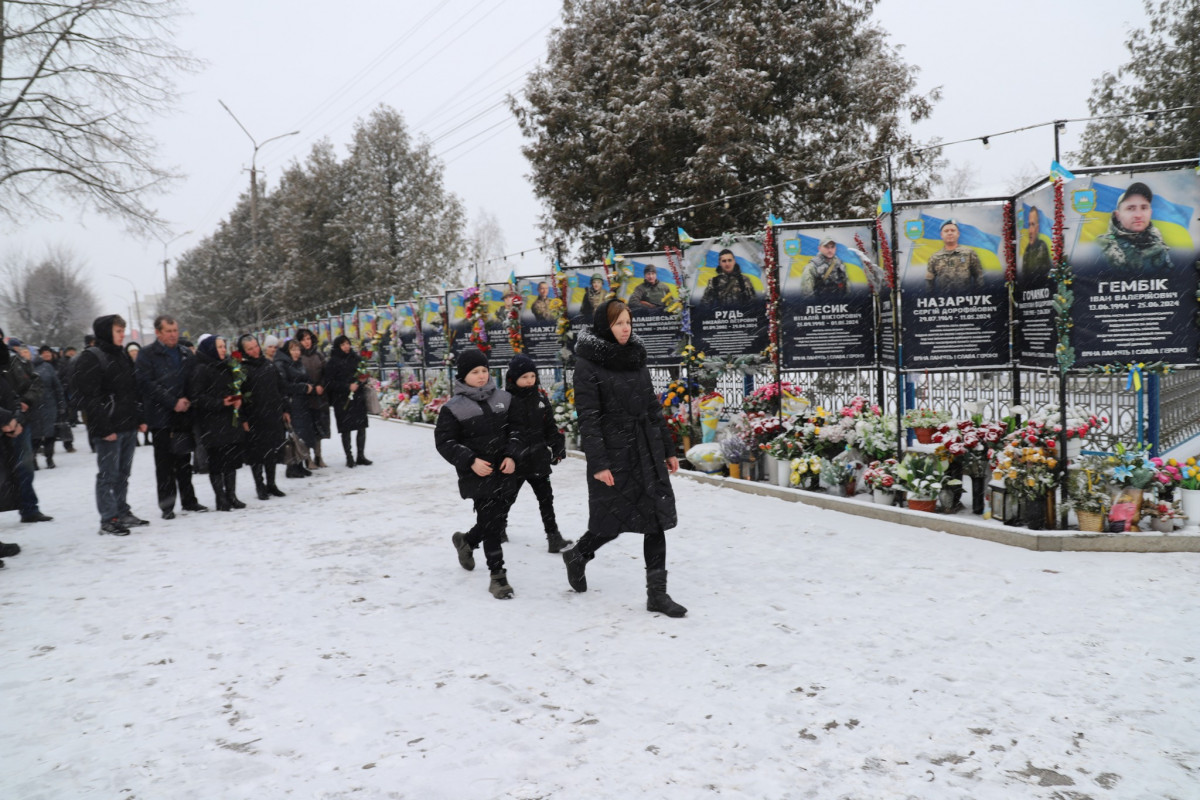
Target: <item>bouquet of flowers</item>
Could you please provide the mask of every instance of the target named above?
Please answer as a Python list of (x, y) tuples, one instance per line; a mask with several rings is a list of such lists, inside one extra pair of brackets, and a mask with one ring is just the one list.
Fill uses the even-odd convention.
[(863, 481), (873, 490), (883, 490), (892, 491), (897, 488), (897, 475), (896, 471), (899, 465), (898, 459), (893, 458), (871, 462), (863, 472)]
[(894, 415), (868, 413), (855, 420), (853, 437), (848, 439), (849, 446), (855, 447), (866, 457), (872, 460), (882, 461), (892, 458), (896, 455), (896, 419)]
[(798, 428), (785, 428), (766, 445), (765, 449), (768, 454), (780, 460), (792, 460), (805, 454), (804, 440), (802, 430)]
[(579, 426), (577, 413), (574, 403), (574, 388), (564, 382), (558, 382), (553, 385), (550, 395), (555, 424), (568, 438), (578, 438)]
[(1126, 448), (1123, 443), (1117, 443), (1114, 454), (1108, 457), (1108, 476), (1111, 483), (1118, 486), (1144, 490), (1150, 487), (1156, 478), (1157, 470), (1150, 458), (1146, 455), (1149, 445)]
[(773, 382), (767, 383), (758, 387), (745, 398), (742, 405), (742, 411), (746, 413), (775, 413), (780, 405), (780, 393), (799, 397), (804, 389), (799, 386), (783, 380), (779, 385)]
[(1111, 497), (1105, 478), (1106, 467), (1104, 458), (1099, 456), (1084, 456), (1076, 462), (1077, 467), (1069, 472), (1067, 480), (1068, 496), (1071, 506), (1077, 511), (1106, 514), (1111, 506)]
[(753, 413), (745, 415), (745, 423), (752, 437), (755, 449), (766, 450), (766, 444), (785, 431), (784, 425), (778, 418), (761, 413)]
[(791, 462), (791, 472), (789, 478), (789, 485), (796, 487), (801, 486), (807, 478), (810, 488), (815, 488), (822, 469), (822, 459), (815, 455), (796, 457)]
[[(243, 399), (242, 389), (246, 376), (241, 361), (240, 351), (235, 351), (234, 355), (227, 360), (230, 366), (231, 379), (229, 389), (229, 395), (236, 399)], [(240, 421), (239, 407), (232, 406), (232, 426), (237, 427)]]
[(905, 412), (902, 419), (903, 425), (907, 428), (936, 428), (950, 421), (951, 416), (947, 411), (920, 408), (918, 409), (911, 409)]
[(1150, 458), (1151, 463), (1155, 468), (1155, 474), (1152, 486), (1158, 495), (1163, 498), (1170, 498), (1175, 488), (1180, 485), (1183, 479), (1183, 472), (1181, 467), (1174, 458), (1165, 460), (1159, 457)]
[(964, 474), (974, 477), (981, 477), (986, 473), (989, 462), (989, 453), (992, 448), (1003, 440), (1007, 433), (1007, 426), (1000, 422), (991, 422), (984, 424), (978, 424), (969, 419), (951, 423), (946, 423), (938, 427), (931, 437), (932, 442), (940, 445), (948, 456), (961, 462)]
[(948, 486), (959, 485), (961, 481), (945, 477), (945, 464), (937, 455), (909, 452), (895, 470), (900, 487), (906, 491), (912, 500), (934, 500), (940, 491)]
[(856, 491), (857, 484), (856, 475), (863, 464), (850, 458), (847, 453), (843, 453), (831, 459), (822, 458), (820, 462), (820, 483), (832, 489), (845, 489), (845, 496), (852, 496)]
[(1180, 487), (1189, 490), (1200, 490), (1200, 468), (1195, 457), (1189, 457), (1181, 469), (1181, 474)]
[(992, 461), (993, 479), (1003, 481), (1006, 489), (1025, 499), (1033, 499), (1043, 496), (1057, 485), (1057, 459), (1051, 449), (1023, 444), (1019, 441), (1011, 441), (1000, 451), (995, 451)]
[(1143, 515), (1163, 520), (1173, 520), (1186, 518), (1178, 506), (1178, 502), (1172, 502), (1158, 501), (1143, 505), (1141, 510)]
[[(1108, 418), (1104, 416), (1099, 416), (1078, 407), (1068, 406), (1066, 410), (1066, 423), (1065, 432), (1068, 439), (1078, 438), (1083, 440), (1096, 429), (1108, 423)], [(1064, 430), (1058, 406), (1052, 404), (1038, 414), (1030, 417), (1030, 422), (1038, 423), (1056, 435)]]
[[(351, 384), (357, 383), (360, 390), (366, 387), (373, 386), (373, 377), (367, 365), (374, 354), (366, 348), (359, 352), (360, 358), (354, 375), (351, 380)], [(352, 390), (349, 395), (343, 408), (346, 409), (357, 396), (358, 390)]]
[(433, 398), (422, 407), (422, 421), (429, 423), (435, 422), (442, 407), (451, 398), (443, 396)]
[(721, 450), (726, 462), (730, 464), (739, 464), (748, 460), (750, 450), (745, 440), (740, 435), (726, 435), (720, 442)]

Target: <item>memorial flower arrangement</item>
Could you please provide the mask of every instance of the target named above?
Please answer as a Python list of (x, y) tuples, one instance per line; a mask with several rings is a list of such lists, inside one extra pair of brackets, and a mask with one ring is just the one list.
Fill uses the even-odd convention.
[(813, 455), (794, 458), (791, 462), (791, 472), (789, 478), (789, 485), (797, 487), (801, 486), (807, 478), (811, 487), (820, 476), (822, 468), (822, 458)]
[(740, 435), (726, 435), (720, 442), (721, 450), (726, 462), (730, 464), (739, 464), (749, 460), (750, 449), (746, 441)]
[(1106, 467), (1104, 458), (1100, 456), (1084, 456), (1076, 462), (1076, 468), (1069, 471), (1067, 481), (1068, 497), (1071, 507), (1080, 512), (1107, 514), (1111, 505), (1112, 499), (1105, 476)]
[(1200, 468), (1195, 457), (1189, 457), (1181, 468), (1180, 488), (1188, 490), (1200, 490)]
[(902, 420), (903, 424), (906, 428), (936, 428), (950, 421), (951, 417), (948, 411), (920, 408), (910, 409), (904, 413)]
[(1159, 457), (1154, 457), (1149, 460), (1155, 468), (1155, 474), (1152, 486), (1161, 497), (1170, 497), (1176, 487), (1181, 485), (1183, 478), (1183, 469), (1173, 457), (1165, 460)]
[(1008, 432), (1007, 426), (1000, 422), (977, 423), (969, 419), (941, 425), (932, 435), (931, 441), (941, 446), (947, 455), (961, 463), (965, 474), (975, 477), (980, 477), (986, 473), (989, 462), (989, 452), (1004, 439)]
[(742, 405), (743, 413), (775, 413), (779, 407), (781, 394), (799, 397), (803, 391), (802, 387), (787, 381), (781, 381), (778, 385), (773, 382), (764, 384), (758, 387), (745, 398)]
[(781, 460), (791, 460), (803, 456), (806, 452), (804, 431), (799, 427), (786, 428), (771, 440), (765, 449), (768, 455)]
[[(359, 384), (360, 389), (366, 386), (373, 386), (373, 377), (367, 366), (373, 354), (370, 350), (364, 348), (359, 352), (360, 358), (356, 371), (350, 382)], [(358, 390), (353, 390), (349, 394), (346, 402), (342, 408), (347, 409), (351, 403), (357, 397)]]
[[(486, 304), (478, 287), (472, 286), (463, 290), (462, 295), (465, 317), (470, 322), (469, 341), (486, 355), (491, 349), (486, 328)], [(450, 330), (447, 325), (446, 332)]]
[(899, 486), (906, 491), (910, 499), (919, 500), (934, 500), (942, 489), (951, 486), (959, 485), (961, 481), (946, 477), (944, 461), (934, 454), (909, 452), (896, 468), (896, 475)]
[(897, 469), (900, 462), (894, 458), (872, 461), (863, 472), (863, 481), (873, 490), (879, 490), (894, 491), (898, 485)]
[(574, 402), (574, 388), (561, 381), (554, 384), (551, 390), (550, 399), (552, 405), (555, 424), (568, 438), (578, 439), (579, 430), (578, 417)]
[(505, 324), (510, 345), (515, 353), (522, 353), (525, 349), (521, 325), (520, 313), (524, 303), (523, 297), (516, 290), (511, 290), (505, 298), (506, 304)]
[(857, 483), (856, 478), (858, 471), (862, 466), (861, 462), (852, 459), (844, 452), (831, 459), (821, 458), (820, 463), (820, 483), (830, 488), (845, 488), (845, 495), (852, 496), (855, 492)]
[(1006, 489), (1025, 499), (1039, 498), (1054, 489), (1058, 482), (1057, 465), (1058, 461), (1052, 450), (1020, 441), (1009, 441), (1002, 450), (995, 451), (992, 461), (992, 476), (994, 480), (1002, 481)]
[[(1109, 420), (1107, 416), (1099, 415), (1078, 407), (1068, 406), (1066, 412), (1065, 427), (1066, 439), (1083, 439), (1097, 429), (1107, 424)], [(1061, 418), (1057, 406), (1051, 405), (1039, 413), (1030, 417), (1029, 422), (1038, 424), (1046, 430), (1056, 435), (1060, 430), (1064, 430)]]
[(1147, 454), (1150, 445), (1127, 447), (1122, 443), (1118, 443), (1115, 448), (1115, 452), (1107, 457), (1107, 477), (1112, 485), (1144, 490), (1151, 487), (1156, 479), (1157, 469)]
[(864, 415), (855, 422), (852, 445), (868, 459), (879, 461), (893, 458), (896, 454), (896, 419), (894, 415), (870, 413)]

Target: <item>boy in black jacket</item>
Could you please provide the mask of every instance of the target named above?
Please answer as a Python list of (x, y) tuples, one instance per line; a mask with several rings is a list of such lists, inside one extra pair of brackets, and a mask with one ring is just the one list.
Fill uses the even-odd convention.
[(510, 362), (506, 378), (506, 389), (512, 396), (512, 407), (509, 414), (510, 430), (522, 446), (516, 458), (517, 469), (515, 473), (517, 492), (525, 481), (530, 484), (536, 496), (547, 539), (549, 553), (559, 553), (570, 542), (563, 539), (556, 523), (550, 479), (551, 467), (565, 458), (565, 437), (555, 424), (552, 406), (540, 387), (535, 363), (528, 355), (516, 354)]
[(468, 533), (453, 533), (452, 541), (457, 551), (460, 565), (469, 571), (474, 568), (473, 549), (482, 544), (491, 577), (489, 590), (498, 600), (514, 596), (503, 566), (502, 537), (505, 533), (508, 513), (515, 498), (517, 485), (512, 476), (515, 470), (514, 455), (520, 450), (520, 442), (510, 438), (508, 419), (512, 396), (498, 387), (488, 372), (486, 355), (473, 347), (463, 352), (458, 358), (453, 396), (440, 410), (435, 429), (435, 444), (438, 452), (457, 469), (460, 496), (474, 501), (476, 524)]

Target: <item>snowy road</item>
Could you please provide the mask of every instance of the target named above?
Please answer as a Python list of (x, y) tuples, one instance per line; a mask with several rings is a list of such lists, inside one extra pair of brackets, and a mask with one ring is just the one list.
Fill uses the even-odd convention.
[[(1200, 554), (1037, 553), (676, 481), (682, 527), (669, 535), (670, 591), (690, 612), (680, 621), (645, 612), (640, 537), (625, 536), (603, 549), (588, 569), (590, 592), (578, 595), (568, 589), (561, 558), (546, 554), (534, 500), (527, 488), (513, 511), (506, 555), (515, 599), (497, 602), (487, 592), (487, 569), (461, 570), (448, 537), (471, 520), (427, 429), (373, 422), (368, 439), (372, 468), (331, 467), (308, 481), (280, 481), (289, 497), (259, 503), (245, 469), (240, 475), (245, 511), (157, 519), (150, 448), (137, 451), (131, 501), (153, 524), (125, 538), (97, 537), (93, 497), (94, 460), (87, 452), (59, 456), (60, 469), (38, 472), (37, 488), (54, 523), (22, 526), (12, 513), (2, 516), (0, 538), (25, 548), (0, 575), (0, 798), (28, 800), (204, 798), (817, 798), (964, 800), (1200, 799)], [(555, 474), (563, 534), (576, 538), (587, 520), (583, 462), (571, 458)], [(201, 502), (212, 500), (205, 476), (198, 476)]]

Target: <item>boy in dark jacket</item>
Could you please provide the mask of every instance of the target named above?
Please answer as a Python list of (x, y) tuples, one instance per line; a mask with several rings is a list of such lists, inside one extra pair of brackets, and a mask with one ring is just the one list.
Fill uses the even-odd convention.
[(515, 458), (517, 469), (515, 474), (517, 493), (523, 483), (529, 482), (536, 496), (548, 543), (548, 553), (558, 553), (570, 542), (563, 539), (556, 523), (550, 479), (551, 467), (565, 458), (565, 437), (555, 424), (552, 407), (539, 385), (536, 365), (530, 357), (524, 354), (516, 354), (510, 362), (506, 378), (506, 389), (512, 396), (512, 404), (509, 414), (510, 429), (513, 437), (523, 445)]
[(469, 571), (474, 568), (473, 550), (482, 543), (487, 565), (491, 576), (489, 590), (498, 600), (514, 596), (503, 566), (502, 537), (505, 533), (508, 513), (515, 498), (517, 485), (512, 477), (516, 468), (514, 456), (520, 449), (520, 443), (510, 437), (508, 419), (512, 398), (507, 392), (499, 388), (488, 372), (486, 355), (476, 348), (465, 350), (458, 358), (453, 396), (440, 410), (435, 429), (435, 444), (438, 452), (457, 469), (460, 496), (474, 501), (476, 524), (468, 533), (453, 533), (452, 542), (457, 551), (460, 565)]
[(132, 514), (126, 498), (138, 432), (146, 432), (141, 400), (136, 381), (133, 362), (124, 349), (125, 321), (118, 314), (98, 317), (94, 322), (95, 343), (78, 356), (72, 379), (72, 392), (78, 397), (97, 456), (96, 500), (101, 519), (100, 534), (123, 536), (129, 534), (130, 528), (150, 524)]

